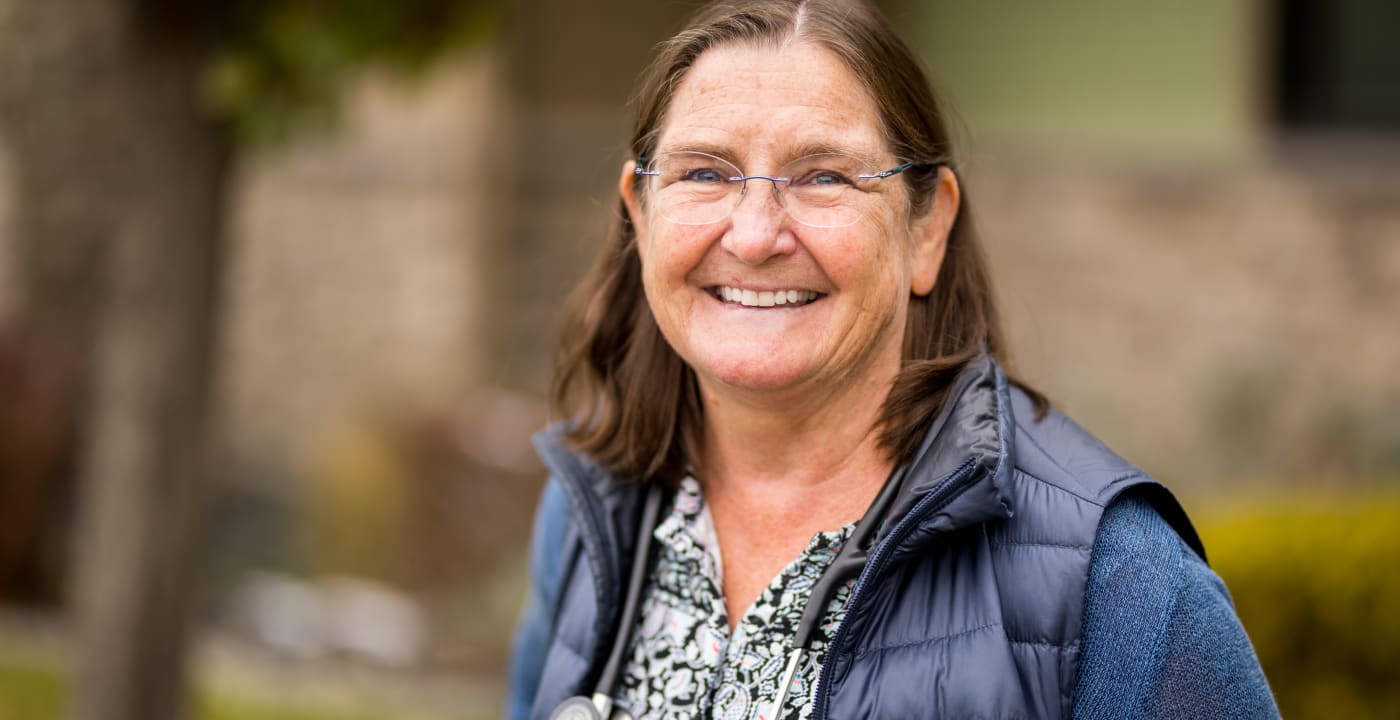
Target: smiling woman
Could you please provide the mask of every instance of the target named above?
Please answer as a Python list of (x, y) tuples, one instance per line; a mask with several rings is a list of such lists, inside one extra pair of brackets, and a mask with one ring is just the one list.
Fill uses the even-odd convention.
[(532, 594), (518, 634), (511, 702), (512, 716), (546, 718), (1266, 717), (1277, 713), (1251, 648), (1185, 514), (1166, 489), (1118, 458), (1008, 374), (990, 287), (940, 109), (915, 58), (873, 9), (859, 1), (751, 0), (712, 5), (662, 48), (638, 89), (637, 121), (619, 180), (619, 217), (597, 263), (576, 294), (556, 377), (555, 408), (562, 420), (536, 439), (553, 474), (537, 516)]
[[(909, 296), (926, 296), (932, 287), (957, 203), (957, 183), (946, 169), (934, 210), (917, 219), (910, 217), (907, 188), (897, 180), (858, 177), (903, 163), (886, 149), (880, 120), (863, 85), (830, 51), (807, 41), (720, 47), (701, 55), (679, 84), (655, 144), (661, 173), (650, 183), (636, 183), (633, 163), (624, 167), (619, 191), (632, 219), (648, 305), (669, 345), (696, 375), (702, 394), (719, 414), (741, 407), (762, 406), (766, 420), (784, 423), (795, 411), (821, 425), (818, 415), (858, 413), (873, 427), (882, 398), (867, 391), (874, 385), (888, 388), (898, 373)], [(771, 299), (778, 293), (815, 297), (810, 302), (779, 306)], [(747, 178), (719, 157), (726, 157), (763, 175)], [(709, 222), (683, 224), (672, 219), (677, 213)], [(739, 294), (740, 302), (722, 300), (722, 287)], [(699, 154), (671, 148), (709, 147), (712, 153)], [(837, 152), (802, 154), (811, 147), (838, 148)], [(736, 427), (716, 416), (716, 431)]]

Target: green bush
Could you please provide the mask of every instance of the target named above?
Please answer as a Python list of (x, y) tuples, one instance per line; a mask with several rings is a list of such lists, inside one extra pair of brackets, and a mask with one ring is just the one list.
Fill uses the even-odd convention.
[(1296, 720), (1315, 718), (1400, 718), (1400, 495), (1375, 493), (1348, 501), (1309, 499), (1267, 502), (1241, 508), (1238, 512), (1202, 518), (1200, 528), (1212, 565), (1228, 585), (1240, 617), (1252, 639), (1284, 717)]
[[(49, 661), (35, 658), (26, 659), (7, 655), (0, 658), (0, 718), (7, 720), (58, 720), (68, 715), (67, 699), (68, 678)], [(378, 717), (375, 713), (312, 707), (305, 703), (279, 702), (244, 698), (227, 693), (216, 693), (205, 690), (197, 694), (194, 717), (200, 720), (374, 720)]]
[(25, 662), (7, 656), (0, 658), (0, 716), (9, 720), (55, 720), (66, 715), (65, 690), (64, 683), (57, 672), (39, 663)]

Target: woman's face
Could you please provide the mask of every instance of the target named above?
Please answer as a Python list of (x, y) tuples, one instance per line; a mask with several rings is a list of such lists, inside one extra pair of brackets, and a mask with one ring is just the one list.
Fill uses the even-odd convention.
[[(888, 385), (898, 371), (909, 296), (931, 291), (957, 205), (957, 182), (944, 170), (932, 209), (921, 218), (909, 218), (907, 185), (897, 176), (870, 184), (860, 220), (841, 228), (809, 227), (791, 219), (765, 180), (749, 180), (748, 190), (729, 217), (706, 225), (681, 225), (663, 218), (643, 189), (638, 191), (629, 162), (620, 181), (623, 197), (634, 223), (646, 297), (659, 327), (677, 353), (695, 370), (708, 397), (723, 388), (815, 397), (872, 382)], [(677, 89), (658, 139), (657, 153), (696, 149), (727, 159), (747, 175), (776, 175), (788, 162), (820, 150), (833, 150), (872, 161), (871, 171), (885, 170), (903, 162), (886, 147), (876, 109), (863, 85), (832, 52), (804, 41), (775, 46), (733, 45), (710, 49), (697, 60)], [(799, 301), (755, 307), (724, 297), (746, 292), (763, 301), (765, 293), (794, 295)]]

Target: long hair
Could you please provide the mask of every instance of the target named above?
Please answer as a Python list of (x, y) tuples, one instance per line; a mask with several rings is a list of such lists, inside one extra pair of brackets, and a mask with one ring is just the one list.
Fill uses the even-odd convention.
[[(618, 211), (596, 262), (571, 298), (563, 332), (552, 393), (553, 412), (568, 420), (566, 440), (599, 464), (626, 479), (675, 478), (688, 466), (696, 466), (704, 417), (696, 376), (663, 338), (644, 296), (633, 224), (619, 198)], [(838, 56), (866, 88), (875, 103), (887, 143), (897, 157), (920, 163), (899, 176), (909, 186), (911, 218), (929, 211), (941, 166), (955, 169), (956, 161), (942, 111), (918, 60), (873, 7), (853, 0), (751, 0), (718, 3), (701, 11), (686, 28), (665, 43), (642, 76), (634, 98), (636, 118), (630, 141), (632, 158), (650, 158), (678, 85), (697, 59), (710, 48), (732, 44), (776, 43), (797, 39), (815, 43)], [(960, 370), (983, 352), (1005, 362), (1005, 350), (985, 258), (972, 225), (966, 192), (949, 234), (944, 259), (932, 292), (926, 296), (911, 295), (902, 352), (902, 366), (879, 417), (880, 445), (894, 463), (907, 461), (918, 447), (928, 421), (942, 408)], [(1049, 405), (1042, 396), (1017, 382), (1033, 396), (1040, 413)]]

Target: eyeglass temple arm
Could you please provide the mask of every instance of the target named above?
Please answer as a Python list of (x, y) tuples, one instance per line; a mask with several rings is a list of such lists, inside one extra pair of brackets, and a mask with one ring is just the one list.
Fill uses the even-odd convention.
[(900, 173), (915, 166), (918, 163), (910, 162), (906, 162), (895, 167), (885, 171), (873, 174), (864, 174), (857, 176), (860, 179), (883, 179)]

